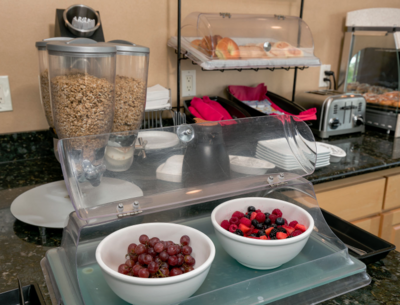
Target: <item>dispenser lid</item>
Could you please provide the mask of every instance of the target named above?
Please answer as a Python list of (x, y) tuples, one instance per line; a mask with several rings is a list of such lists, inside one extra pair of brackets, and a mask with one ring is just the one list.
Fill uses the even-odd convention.
[(36, 42), (35, 45), (38, 49), (46, 49), (46, 47), (49, 42), (60, 41), (68, 41), (72, 39), (71, 37), (52, 37), (54, 38), (50, 38), (44, 39), (41, 41)]
[(116, 47), (117, 51), (117, 53), (124, 52), (144, 53), (149, 53), (150, 51), (151, 50), (147, 47), (139, 45), (136, 44), (125, 40), (113, 40), (108, 42), (108, 44), (114, 45)]
[[(302, 121), (290, 116), (267, 116), (217, 122), (212, 127), (202, 124), (173, 126), (156, 129), (115, 133), (59, 140), (58, 149), (64, 177), (70, 198), (79, 218), (85, 220), (91, 219), (95, 222), (101, 218), (112, 217), (139, 212), (145, 213), (201, 203), (265, 189), (283, 183), (290, 183), (298, 178), (312, 173), (316, 165), (316, 145), (310, 128)], [(116, 137), (138, 137), (135, 147), (118, 147), (115, 141)], [(117, 191), (109, 194), (109, 178), (113, 178), (112, 183)], [(97, 184), (90, 183), (93, 177), (100, 179)], [(157, 138), (157, 148), (149, 147)], [(144, 147), (145, 154), (140, 153)]]
[(116, 47), (107, 43), (102, 42), (98, 42), (94, 40), (86, 38), (78, 38), (65, 41), (56, 41), (47, 43), (47, 48), (49, 52), (53, 51), (58, 52), (82, 53), (116, 53)]

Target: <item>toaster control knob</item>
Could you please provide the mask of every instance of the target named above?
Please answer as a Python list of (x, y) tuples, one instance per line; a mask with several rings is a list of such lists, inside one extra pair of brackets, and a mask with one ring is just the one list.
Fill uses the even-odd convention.
[(330, 119), (329, 124), (332, 130), (333, 129), (337, 129), (340, 125), (340, 121), (336, 118), (332, 119)]
[(354, 118), (354, 122), (355, 126), (358, 126), (356, 127), (363, 125), (364, 125), (364, 120), (362, 116), (355, 116)]

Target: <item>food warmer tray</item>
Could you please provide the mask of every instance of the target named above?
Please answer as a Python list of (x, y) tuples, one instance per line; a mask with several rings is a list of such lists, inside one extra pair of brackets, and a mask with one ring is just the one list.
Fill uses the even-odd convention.
[[(131, 169), (119, 172), (111, 172), (103, 166), (102, 145), (110, 145), (112, 139), (123, 137), (125, 133), (112, 134), (66, 139), (59, 141), (60, 160), (66, 184), (75, 212), (71, 213), (64, 231), (61, 246), (48, 251), (41, 262), (42, 269), (54, 303), (70, 305), (93, 304), (126, 304), (116, 297), (107, 286), (95, 259), (95, 248), (105, 237), (119, 229), (132, 225), (149, 222), (168, 222), (179, 223), (196, 228), (210, 236), (216, 247), (216, 256), (207, 279), (194, 295), (180, 304), (275, 304), (307, 304), (320, 302), (362, 287), (370, 283), (365, 264), (350, 256), (346, 247), (331, 230), (323, 217), (315, 196), (312, 184), (302, 177), (313, 173), (316, 161), (316, 145), (311, 131), (303, 121), (295, 121), (291, 116), (266, 116), (261, 117), (238, 119), (230, 123), (198, 124), (162, 128), (158, 131), (174, 132), (181, 141), (176, 147), (149, 152), (146, 159), (136, 156)], [(224, 251), (215, 237), (210, 219), (211, 212), (219, 204), (229, 199), (250, 196), (265, 197), (286, 200), (307, 210), (315, 221), (314, 230), (307, 244), (296, 258), (278, 268), (267, 271), (252, 270), (239, 264)], [(298, 164), (297, 168), (284, 172), (277, 167), (268, 169), (265, 175), (229, 174), (229, 168), (223, 168), (225, 176), (221, 176), (222, 162), (220, 167), (205, 166), (216, 158), (229, 158), (233, 154), (254, 158), (258, 141), (279, 140), (282, 150), (291, 151)], [(133, 165), (154, 159), (161, 164), (173, 155), (180, 154), (184, 151), (184, 166), (182, 183), (160, 184), (145, 171), (154, 171), (155, 167), (137, 167)], [(143, 196), (123, 199), (116, 202), (98, 203), (96, 195), (102, 188), (102, 177), (111, 177), (136, 184), (142, 188)], [(209, 159), (201, 153), (205, 128), (212, 137), (206, 142)]]

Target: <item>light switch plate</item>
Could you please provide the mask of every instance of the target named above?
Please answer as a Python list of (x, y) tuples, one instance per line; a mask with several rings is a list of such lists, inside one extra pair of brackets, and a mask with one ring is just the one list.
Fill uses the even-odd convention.
[(196, 94), (196, 70), (182, 70), (182, 86), (181, 84), (182, 90), (182, 96), (184, 97), (191, 96), (195, 96)]
[(12, 104), (10, 89), (8, 76), (0, 76), (0, 112), (9, 111), (13, 111)]

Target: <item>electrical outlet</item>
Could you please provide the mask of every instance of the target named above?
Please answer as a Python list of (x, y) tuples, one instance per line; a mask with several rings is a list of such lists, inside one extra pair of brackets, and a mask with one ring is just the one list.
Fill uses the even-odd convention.
[[(329, 86), (329, 83), (322, 80), (326, 77), (324, 73), (326, 71), (331, 71), (331, 65), (321, 65), (320, 68), (319, 85), (319, 87), (325, 87)], [(333, 82), (333, 79), (331, 77), (331, 82)], [(331, 87), (333, 87), (333, 83), (332, 83)]]
[(183, 70), (181, 74), (182, 74), (182, 81), (181, 85), (182, 89), (182, 96), (184, 97), (191, 96), (195, 96), (196, 94), (196, 70)]
[(0, 76), (0, 112), (7, 111), (11, 111), (13, 110), (12, 105), (10, 89), (9, 83), (8, 76)]

